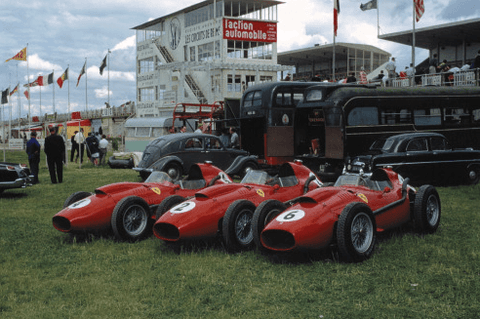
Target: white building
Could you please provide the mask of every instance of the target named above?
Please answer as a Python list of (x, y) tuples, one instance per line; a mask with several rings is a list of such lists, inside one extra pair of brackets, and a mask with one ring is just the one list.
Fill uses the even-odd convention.
[(243, 90), (251, 84), (277, 80), (277, 72), (286, 70), (291, 67), (277, 65), (277, 5), (283, 2), (270, 0), (207, 0), (166, 16), (158, 18), (135, 27), (137, 42), (137, 117), (156, 117), (170, 115), (176, 103), (210, 103), (232, 99), (232, 103), (239, 103)]

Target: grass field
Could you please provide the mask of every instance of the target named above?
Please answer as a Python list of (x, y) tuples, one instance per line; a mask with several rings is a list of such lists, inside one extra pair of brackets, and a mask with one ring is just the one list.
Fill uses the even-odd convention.
[[(419, 236), (408, 226), (381, 235), (373, 258), (359, 264), (342, 264), (334, 260), (334, 250), (315, 254), (300, 254), (272, 258), (253, 252), (227, 254), (219, 243), (200, 243), (174, 251), (154, 237), (135, 244), (116, 242), (111, 238), (92, 238), (87, 241), (75, 240), (53, 228), (51, 217), (60, 210), (65, 199), (75, 191), (93, 191), (96, 187), (119, 181), (139, 181), (138, 174), (131, 170), (117, 170), (85, 164), (80, 168), (69, 163), (64, 172), (64, 184), (50, 184), (45, 157), (41, 157), (40, 184), (21, 190), (8, 190), (0, 195), (0, 318), (480, 318), (480, 185), (438, 188), (442, 203), (442, 215), (439, 229), (435, 234)], [(7, 152), (7, 161), (26, 162), (25, 152)]]

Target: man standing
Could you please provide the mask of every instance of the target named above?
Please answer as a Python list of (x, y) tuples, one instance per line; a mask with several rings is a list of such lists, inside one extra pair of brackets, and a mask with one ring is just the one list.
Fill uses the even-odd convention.
[(76, 133), (75, 138), (74, 137), (76, 144), (77, 142), (78, 148), (76, 157), (75, 162), (77, 162), (79, 155), (81, 163), (83, 163), (83, 159), (85, 142), (85, 138), (83, 134), (83, 128), (80, 128), (80, 132)]
[(396, 68), (395, 59), (396, 58), (392, 57), (390, 63), (389, 61), (385, 67), (388, 73), (388, 86), (392, 86), (393, 84), (393, 80), (396, 76), (395, 72)]
[(39, 171), (40, 155), (40, 150), (41, 148), (39, 143), (36, 138), (36, 132), (32, 130), (31, 135), (31, 139), (27, 142), (26, 147), (26, 151), (28, 155), (28, 160), (31, 173), (34, 177), (32, 183), (35, 184), (39, 183), (38, 176)]
[(236, 134), (236, 130), (234, 127), (230, 127), (230, 136), (231, 134), (230, 141), (230, 147), (232, 148), (239, 149), (240, 147), (239, 142), (239, 138), (237, 132)]
[(58, 177), (58, 182), (62, 184), (63, 178), (63, 163), (65, 151), (65, 146), (64, 141), (62, 137), (56, 134), (56, 128), (51, 126), (50, 130), (50, 134), (45, 140), (45, 151), (47, 158), (48, 167), (52, 183), (55, 184), (57, 183), (57, 175)]
[(75, 140), (75, 136), (78, 132), (79, 131), (75, 131), (71, 138), (71, 154), (70, 161), (73, 162), (74, 156), (76, 151), (78, 155), (79, 150), (78, 149), (78, 145)]
[(105, 164), (105, 160), (107, 152), (108, 142), (104, 133), (102, 136), (102, 138), (99, 143), (100, 160), (99, 163), (101, 165)]

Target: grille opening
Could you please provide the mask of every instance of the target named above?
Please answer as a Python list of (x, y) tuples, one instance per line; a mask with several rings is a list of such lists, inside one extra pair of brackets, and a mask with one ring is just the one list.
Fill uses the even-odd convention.
[(179, 238), (179, 233), (178, 228), (170, 224), (164, 223), (159, 223), (154, 226), (154, 230), (155, 236), (156, 236), (161, 239), (178, 240)]
[(60, 230), (69, 231), (71, 227), (70, 221), (67, 218), (59, 216), (55, 216), (57, 217), (53, 217), (53, 223), (54, 227)]
[(291, 249), (295, 246), (295, 241), (293, 236), (291, 233), (281, 230), (267, 230), (262, 233), (262, 237), (263, 241), (267, 248), (278, 249), (284, 250)]

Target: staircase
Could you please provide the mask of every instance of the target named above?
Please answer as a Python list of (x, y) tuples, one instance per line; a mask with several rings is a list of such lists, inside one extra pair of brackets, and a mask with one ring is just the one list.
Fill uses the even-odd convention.
[[(203, 92), (191, 75), (187, 74), (186, 73), (185, 80), (185, 81), (197, 99), (201, 104), (206, 104), (208, 101)], [(159, 51), (166, 62), (169, 63), (175, 62), (173, 57), (165, 46), (163, 46), (157, 41), (154, 42)]]

